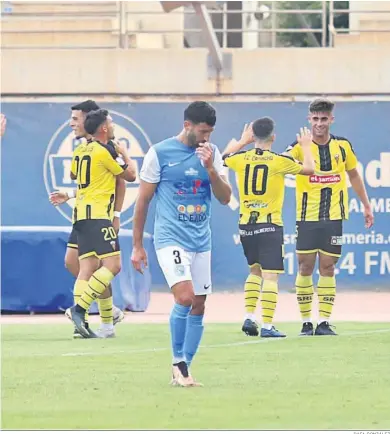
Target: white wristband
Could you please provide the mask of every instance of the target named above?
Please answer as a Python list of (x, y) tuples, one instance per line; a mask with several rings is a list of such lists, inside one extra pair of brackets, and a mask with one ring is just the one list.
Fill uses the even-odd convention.
[(68, 194), (68, 198), (70, 199), (75, 198), (76, 194), (75, 196), (75, 192), (76, 191), (72, 190), (71, 191), (66, 194)]
[(117, 211), (114, 211), (114, 217), (120, 218), (121, 212)]

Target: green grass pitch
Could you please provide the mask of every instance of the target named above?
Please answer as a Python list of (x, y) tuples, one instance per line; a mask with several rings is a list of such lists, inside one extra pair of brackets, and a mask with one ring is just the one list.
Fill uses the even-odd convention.
[(390, 427), (390, 323), (338, 323), (338, 337), (308, 337), (298, 338), (299, 324), (283, 324), (280, 328), (290, 336), (283, 340), (264, 340), (243, 336), (239, 324), (207, 324), (201, 348), (192, 367), (194, 377), (204, 383), (204, 387), (185, 389), (169, 387), (170, 357), (168, 325), (143, 325), (122, 324), (117, 327), (117, 338), (109, 340), (71, 340), (71, 325), (2, 325), (2, 428), (7, 429), (282, 429), (350, 429), (383, 430)]

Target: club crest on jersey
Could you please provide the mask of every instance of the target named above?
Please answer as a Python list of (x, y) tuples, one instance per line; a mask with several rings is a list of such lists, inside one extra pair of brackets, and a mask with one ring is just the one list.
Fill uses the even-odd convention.
[(335, 156), (334, 157), (337, 164), (339, 163), (339, 158), (340, 158), (339, 154), (335, 154)]
[[(73, 132), (69, 126), (69, 122), (67, 119), (53, 134), (48, 144), (45, 155), (43, 165), (43, 172), (45, 187), (48, 194), (53, 191), (59, 190), (64, 191), (70, 191), (76, 187), (76, 183), (70, 177), (71, 164), (73, 151), (81, 142), (81, 140), (76, 139)], [(145, 155), (151, 145), (151, 141), (141, 126), (136, 123), (133, 119), (121, 113), (114, 111), (110, 111), (115, 127), (115, 138), (122, 145), (126, 146), (130, 157), (135, 162), (137, 170), (137, 176), (135, 182), (131, 183), (126, 183), (126, 193), (122, 210), (121, 225), (131, 222), (133, 218), (133, 210), (139, 187), (139, 173)], [(71, 199), (65, 204), (56, 208), (67, 220), (71, 221), (75, 200)]]

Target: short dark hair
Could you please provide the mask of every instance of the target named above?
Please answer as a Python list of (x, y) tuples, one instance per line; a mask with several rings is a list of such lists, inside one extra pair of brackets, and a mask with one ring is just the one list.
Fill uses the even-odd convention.
[(309, 107), (309, 111), (310, 113), (321, 112), (327, 112), (331, 113), (333, 111), (335, 104), (331, 101), (327, 99), (323, 98), (318, 98), (316, 99), (310, 103)]
[(90, 113), (88, 112), (99, 110), (100, 108), (95, 101), (91, 100), (88, 100), (84, 101), (71, 107), (71, 110), (80, 110), (85, 113)]
[(97, 109), (99, 110), (92, 111), (87, 114), (84, 124), (84, 128), (87, 133), (91, 135), (95, 134), (95, 133), (100, 126), (107, 120), (108, 114), (108, 110), (104, 109)]
[(216, 111), (211, 105), (206, 102), (202, 101), (195, 101), (186, 108), (184, 112), (184, 120), (189, 121), (195, 124), (204, 123), (212, 127), (216, 124)]
[(253, 134), (257, 140), (265, 140), (269, 138), (273, 133), (275, 128), (275, 123), (273, 119), (269, 117), (262, 117), (253, 122), (252, 126)]

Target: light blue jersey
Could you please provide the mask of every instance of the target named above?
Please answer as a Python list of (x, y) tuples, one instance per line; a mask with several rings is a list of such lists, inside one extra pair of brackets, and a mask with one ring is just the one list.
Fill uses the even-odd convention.
[[(211, 235), (210, 224), (211, 202), (211, 187), (207, 171), (203, 166), (194, 149), (182, 143), (177, 138), (173, 137), (156, 144), (150, 149), (145, 157), (140, 176), (143, 181), (151, 183), (159, 183), (156, 192), (156, 209), (154, 235), (155, 246), (156, 250), (170, 246), (178, 246), (189, 252), (203, 252), (211, 250)], [(218, 149), (213, 144), (214, 167), (219, 174), (223, 174), (223, 164), (221, 155)]]

